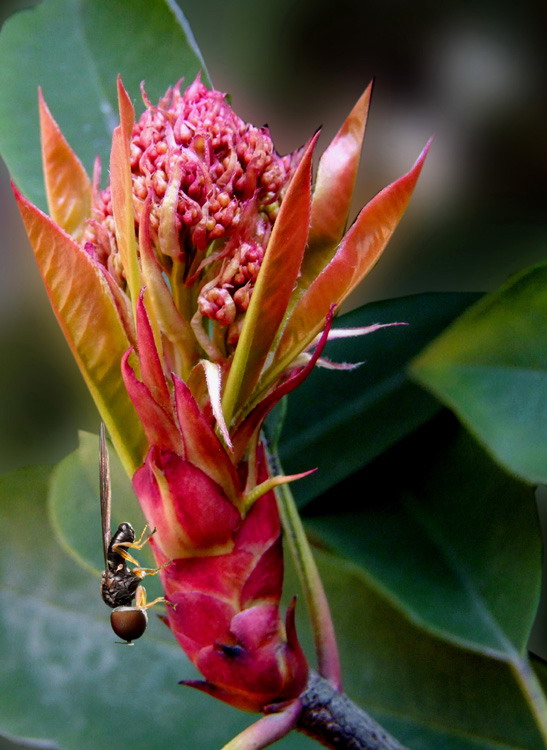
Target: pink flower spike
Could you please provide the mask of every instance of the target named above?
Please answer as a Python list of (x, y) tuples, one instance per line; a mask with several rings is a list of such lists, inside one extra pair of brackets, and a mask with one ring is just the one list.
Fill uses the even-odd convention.
[(233, 741), (225, 750), (259, 750), (295, 728), (308, 681), (308, 664), (296, 636), (294, 599), (283, 620), (280, 611), (283, 583), (282, 512), (285, 537), (299, 571), (309, 612), (320, 674), (341, 690), (340, 666), (333, 626), (323, 586), (293, 500), (287, 491), (276, 498), (275, 488), (313, 472), (271, 477), (260, 427), (270, 410), (319, 366), (348, 371), (361, 363), (335, 363), (322, 355), (328, 340), (365, 335), (400, 322), (331, 330), (335, 310), (377, 261), (403, 214), (421, 172), (428, 146), (411, 170), (371, 199), (344, 236), (368, 113), (370, 86), (363, 94), (320, 159), (314, 190), (312, 164), (318, 133), (299, 151), (280, 157), (266, 128), (243, 122), (220, 91), (210, 90), (198, 78), (184, 90), (178, 82), (154, 105), (142, 90), (146, 109), (136, 121), (132, 100), (118, 78), (119, 125), (113, 132), (108, 185), (102, 188), (99, 161), (91, 182), (40, 97), (44, 169), (52, 220), (16, 193), (27, 232), (57, 316), (125, 466), (154, 535), (150, 542), (168, 604), (165, 620), (204, 681), (188, 683), (236, 707), (268, 715)]

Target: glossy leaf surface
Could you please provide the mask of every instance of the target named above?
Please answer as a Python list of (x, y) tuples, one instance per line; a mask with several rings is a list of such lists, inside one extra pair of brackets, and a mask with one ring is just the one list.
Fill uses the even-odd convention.
[[(518, 672), (509, 661), (493, 658), (486, 652), (468, 651), (434, 636), (408, 620), (395, 604), (358, 566), (326, 553), (317, 551), (319, 567), (333, 613), (340, 647), (345, 690), (410, 750), (544, 750), (545, 742), (536, 720), (538, 711), (545, 727), (544, 696), (534, 676), (527, 676), (528, 662), (522, 661), (522, 671)], [(530, 681), (531, 687), (539, 689), (536, 695), (524, 692), (519, 685), (524, 674)]]
[(204, 82), (208, 81), (203, 60), (181, 11), (173, 0), (132, 0), (130, 13), (124, 0), (47, 0), (34, 8), (17, 13), (5, 23), (0, 36), (0, 67), (2, 71), (2, 86), (0, 92), (0, 151), (16, 183), (25, 195), (42, 209), (46, 208), (40, 154), (37, 97), (38, 86), (42, 86), (45, 99), (69, 143), (82, 161), (89, 174), (96, 154), (101, 156), (103, 165), (107, 166), (112, 132), (117, 123), (116, 78), (120, 73), (131, 96), (140, 103), (139, 85), (144, 78), (147, 92), (152, 101), (156, 100), (181, 76), (190, 82), (201, 69)]
[(533, 491), (501, 471), (448, 413), (444, 413), (372, 464), (310, 506), (306, 522), (313, 539), (334, 554), (322, 571), (334, 610), (349, 695), (365, 690), (371, 697), (371, 708), (378, 706), (377, 719), (411, 748), (441, 748), (543, 747), (547, 730), (547, 703), (526, 657), (526, 645), (539, 597), (541, 570), (541, 542)]
[[(541, 573), (540, 535), (533, 489), (504, 473), (458, 425), (451, 415), (445, 412), (407, 438), (377, 461), (325, 495), (318, 504), (310, 506), (310, 514), (319, 507), (322, 515), (309, 518), (310, 526), (327, 546), (360, 566), (393, 598), (409, 617), (431, 631), (471, 649), (486, 651), (501, 658), (514, 657), (524, 652), (537, 607)], [(332, 513), (324, 514), (334, 496), (338, 499)]]
[(417, 379), (457, 413), (460, 418), (488, 449), (497, 460), (513, 473), (533, 483), (547, 483), (547, 348), (545, 344), (547, 313), (547, 264), (541, 264), (517, 274), (498, 290), (477, 303), (416, 359), (412, 370)]
[(325, 355), (335, 362), (364, 362), (358, 369), (351, 371), (332, 371), (316, 367), (310, 376), (289, 398), (279, 446), (284, 471), (292, 473), (318, 466), (318, 472), (292, 487), (299, 504), (304, 504), (359, 469), (400, 439), (432, 417), (439, 409), (438, 403), (406, 377), (406, 366), (413, 356), (478, 297), (474, 294), (432, 293), (371, 303), (338, 318), (334, 327), (358, 327), (380, 322), (385, 323), (403, 321), (409, 325), (392, 327), (363, 336), (328, 342)]

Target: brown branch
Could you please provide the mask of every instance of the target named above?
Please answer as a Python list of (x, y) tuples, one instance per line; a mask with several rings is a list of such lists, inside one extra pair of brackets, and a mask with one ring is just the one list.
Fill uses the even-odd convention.
[(330, 683), (315, 672), (311, 672), (307, 688), (300, 698), (303, 708), (297, 723), (297, 729), (329, 748), (348, 750), (407, 750), (362, 709), (355, 704), (343, 693), (337, 692)]

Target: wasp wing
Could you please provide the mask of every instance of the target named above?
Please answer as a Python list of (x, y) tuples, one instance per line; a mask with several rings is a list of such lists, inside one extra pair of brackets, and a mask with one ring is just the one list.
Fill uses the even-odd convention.
[(109, 458), (106, 442), (104, 423), (101, 423), (100, 430), (100, 497), (101, 511), (102, 529), (103, 549), (105, 565), (105, 573), (108, 577), (108, 550), (111, 538), (111, 488)]

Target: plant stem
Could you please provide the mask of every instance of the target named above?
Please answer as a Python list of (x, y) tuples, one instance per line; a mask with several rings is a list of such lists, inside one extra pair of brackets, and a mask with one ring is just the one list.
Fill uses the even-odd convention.
[(225, 746), (221, 750), (261, 750), (273, 744), (294, 729), (298, 730), (325, 746), (336, 750), (407, 750), (364, 711), (356, 705), (344, 694), (336, 690), (329, 681), (312, 671), (305, 691), (297, 700), (283, 708), (280, 712), (267, 714), (247, 728)]
[[(321, 676), (328, 680), (336, 692), (342, 690), (342, 684), (340, 663), (334, 627), (325, 591), (291, 491), (287, 483), (276, 488), (279, 510), (288, 545), (302, 586), (312, 627), (319, 672)], [(269, 453), (270, 466), (275, 475), (283, 473), (279, 459), (276, 454)]]
[(307, 688), (299, 699), (303, 707), (297, 723), (297, 729), (329, 748), (344, 748), (344, 750), (408, 750), (390, 735), (371, 717), (344, 694), (334, 690), (330, 683), (315, 673), (311, 672)]

